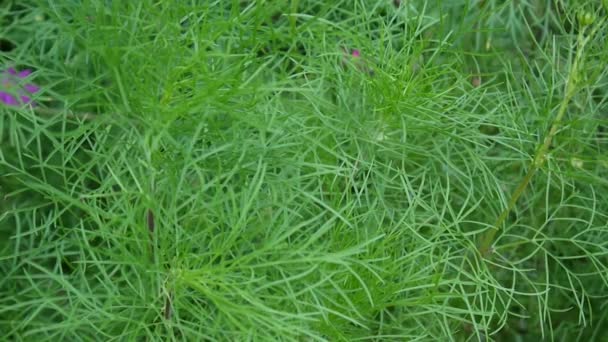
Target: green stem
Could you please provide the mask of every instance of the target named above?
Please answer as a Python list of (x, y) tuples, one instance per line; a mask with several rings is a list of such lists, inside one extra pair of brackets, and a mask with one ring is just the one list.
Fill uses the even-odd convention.
[(565, 95), (561, 103), (556, 117), (552, 124), (549, 132), (545, 138), (542, 145), (538, 149), (530, 166), (528, 171), (511, 196), (507, 206), (498, 217), (492, 228), (486, 231), (481, 237), (478, 249), (482, 256), (486, 257), (490, 255), (492, 251), (492, 246), (496, 236), (503, 224), (532, 179), (537, 170), (541, 168), (545, 163), (547, 154), (554, 138), (558, 131), (569, 104), (571, 100), (576, 93), (577, 82), (580, 77), (579, 72), (579, 66), (582, 60), (584, 48), (590, 39), (603, 22), (603, 19), (591, 32), (586, 38), (584, 35), (585, 30), (581, 29), (578, 36), (577, 43), (578, 47), (577, 52), (569, 72), (565, 90)]
[[(48, 108), (34, 107), (33, 109), (35, 113), (47, 116), (51, 116), (59, 114), (64, 112), (64, 110), (52, 109)], [(89, 113), (74, 113), (70, 111), (66, 111), (66, 116), (70, 118), (79, 118), (86, 121), (91, 120), (93, 120), (96, 116), (95, 114)]]

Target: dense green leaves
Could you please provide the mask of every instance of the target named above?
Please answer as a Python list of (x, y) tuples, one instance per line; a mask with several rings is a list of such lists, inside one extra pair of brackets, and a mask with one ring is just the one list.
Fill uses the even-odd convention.
[[(597, 339), (605, 334), (608, 242), (606, 45), (605, 9), (586, 1), (455, 1), (447, 3), (394, 1), (215, 1), (86, 1), (9, 1), (2, 10), (2, 38), (15, 44), (13, 49), (1, 52), (2, 64), (33, 67), (35, 82), (43, 87), (34, 108), (0, 108), (0, 331), (14, 340), (135, 339), (174, 340), (431, 340)], [(535, 162), (538, 168), (507, 212), (509, 201)], [(479, 244), (499, 220), (500, 225), (485, 249)], [(541, 149), (553, 125), (557, 127), (550, 145)]]

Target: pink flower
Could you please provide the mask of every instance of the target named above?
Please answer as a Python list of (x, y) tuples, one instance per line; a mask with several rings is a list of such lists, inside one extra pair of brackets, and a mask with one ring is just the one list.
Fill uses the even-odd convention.
[(30, 103), (34, 104), (28, 94), (32, 94), (37, 92), (41, 89), (33, 84), (21, 84), (20, 80), (28, 77), (33, 72), (29, 69), (18, 72), (13, 68), (9, 68), (4, 72), (2, 73), (0, 91), (0, 102), (10, 106), (17, 106)]
[(344, 48), (342, 49), (343, 53), (342, 64), (346, 67), (349, 63), (349, 58), (353, 62), (357, 69), (360, 71), (366, 72), (368, 75), (373, 76), (375, 71), (369, 67), (367, 63), (362, 56), (360, 50), (356, 49), (352, 49), (349, 54), (348, 49)]

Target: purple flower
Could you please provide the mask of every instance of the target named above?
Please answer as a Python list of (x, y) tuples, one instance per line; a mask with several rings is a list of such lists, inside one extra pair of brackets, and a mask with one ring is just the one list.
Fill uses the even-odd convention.
[(34, 104), (28, 94), (32, 94), (37, 92), (41, 89), (33, 84), (21, 84), (20, 80), (28, 77), (33, 72), (29, 69), (18, 72), (13, 68), (8, 68), (7, 71), (3, 72), (1, 77), (0, 96), (0, 101), (5, 104), (11, 106), (18, 106), (22, 104), (27, 104), (29, 103)]

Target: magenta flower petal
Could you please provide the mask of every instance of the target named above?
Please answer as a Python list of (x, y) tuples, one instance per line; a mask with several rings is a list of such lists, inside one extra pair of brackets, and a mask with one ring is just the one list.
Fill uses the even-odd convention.
[(31, 98), (30, 97), (25, 95), (21, 95), (20, 97), (22, 101), (22, 103), (26, 104), (31, 102)]
[(32, 73), (32, 70), (28, 69), (26, 69), (22, 71), (18, 73), (17, 72), (17, 76), (20, 78), (24, 78), (28, 76)]
[(355, 48), (352, 52), (352, 56), (356, 58), (359, 58), (360, 56), (360, 51), (356, 49)]
[(5, 92), (0, 91), (0, 102), (2, 102), (5, 104), (13, 106), (19, 105), (19, 104), (16, 98), (10, 94)]
[(27, 92), (31, 93), (34, 93), (40, 90), (41, 89), (37, 86), (32, 84), (26, 84), (25, 86), (24, 84), (24, 88)]
[[(0, 81), (1, 85), (0, 89), (0, 102), (10, 106), (18, 106), (24, 104), (30, 104), (35, 105), (30, 96), (27, 95), (38, 92), (41, 88), (36, 85), (30, 83), (22, 85), (16, 78), (22, 79), (27, 77), (32, 73), (32, 69), (26, 69), (18, 72), (16, 69), (11, 67), (6, 69), (4, 73), (5, 77), (0, 77)], [(11, 92), (1, 91), (4, 90), (9, 90), (10, 88)]]

